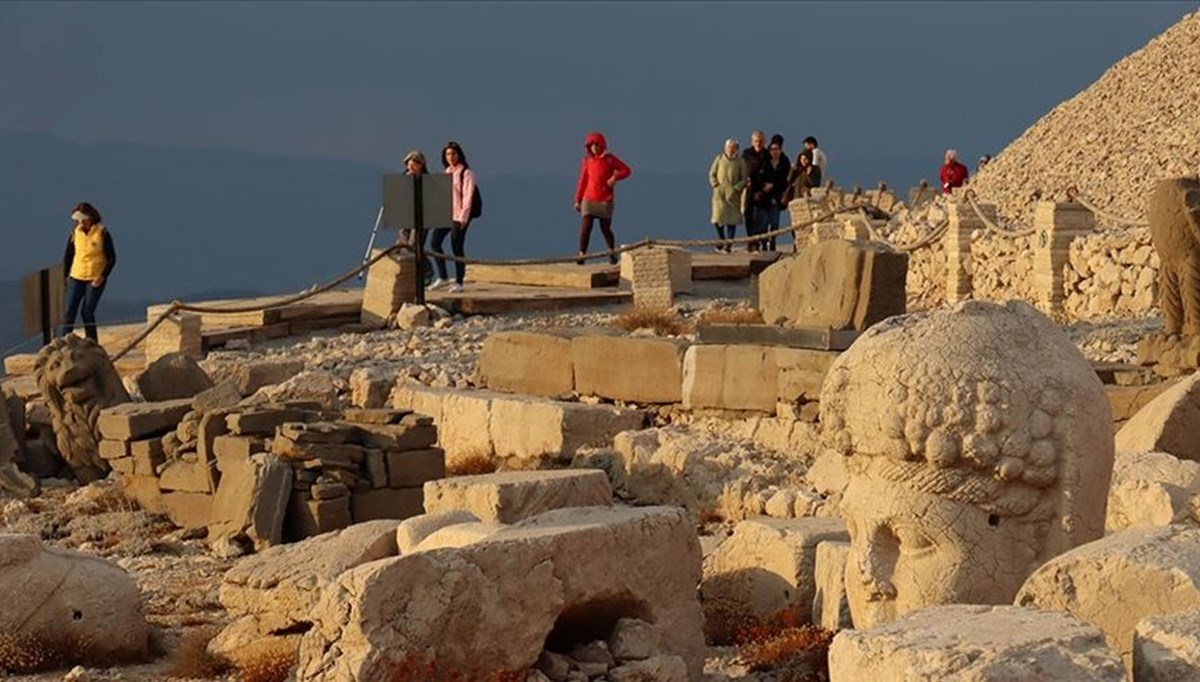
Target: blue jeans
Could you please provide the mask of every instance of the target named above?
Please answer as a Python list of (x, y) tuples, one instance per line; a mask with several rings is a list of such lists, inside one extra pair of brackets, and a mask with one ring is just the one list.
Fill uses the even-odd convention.
[[(758, 230), (755, 234), (761, 234), (779, 229), (781, 207), (774, 205), (766, 208), (756, 207), (755, 212), (755, 220)], [(760, 246), (766, 250), (774, 251), (776, 246), (776, 241), (775, 237), (769, 237), (762, 242)]]
[(95, 311), (105, 288), (107, 281), (99, 287), (93, 287), (90, 282), (68, 277), (66, 289), (66, 315), (65, 323), (61, 329), (60, 336), (64, 336), (73, 332), (75, 319), (82, 309), (82, 319), (84, 323), (86, 336), (93, 341), (98, 341), (98, 337), (95, 318)]

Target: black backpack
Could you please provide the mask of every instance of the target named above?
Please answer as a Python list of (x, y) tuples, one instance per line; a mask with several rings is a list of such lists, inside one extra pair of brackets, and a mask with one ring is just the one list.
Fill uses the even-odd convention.
[(482, 215), (482, 197), (478, 185), (475, 185), (471, 202), (470, 217), (472, 220), (480, 218)]

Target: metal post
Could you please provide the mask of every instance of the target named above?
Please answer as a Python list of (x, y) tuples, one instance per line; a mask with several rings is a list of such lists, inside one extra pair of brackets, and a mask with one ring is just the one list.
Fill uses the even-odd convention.
[(50, 273), (49, 269), (43, 269), (39, 271), (39, 292), (40, 314), (42, 331), (43, 345), (47, 345), (51, 342), (54, 324), (51, 319), (50, 308)]
[(414, 176), (414, 233), (415, 243), (414, 247), (416, 287), (415, 286), (416, 301), (417, 305), (424, 305), (426, 301), (425, 294), (425, 286), (423, 269), (424, 263), (424, 249), (423, 245), (425, 229), (424, 225), (422, 176), (419, 174)]

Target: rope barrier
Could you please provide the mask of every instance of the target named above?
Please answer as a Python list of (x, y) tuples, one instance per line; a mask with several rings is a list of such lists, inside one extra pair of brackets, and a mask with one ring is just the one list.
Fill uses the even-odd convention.
[(969, 188), (964, 194), (965, 199), (988, 230), (994, 233), (1012, 238), (1018, 238), (1033, 235), (1037, 230), (1031, 227), (1024, 230), (1011, 230), (1001, 227), (989, 218), (975, 200), (975, 192)]
[(1114, 223), (1129, 227), (1144, 227), (1149, 225), (1144, 220), (1132, 220), (1118, 216), (1098, 207), (1082, 196), (1076, 186), (1071, 186), (1066, 190), (1066, 194), (1069, 201), (1075, 202), (1080, 204), (1089, 210), (1094, 214)]

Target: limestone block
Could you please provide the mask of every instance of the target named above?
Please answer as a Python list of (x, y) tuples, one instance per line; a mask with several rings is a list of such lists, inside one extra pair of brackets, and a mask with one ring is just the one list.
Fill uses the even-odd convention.
[(264, 387), (281, 383), (304, 370), (304, 362), (300, 360), (254, 361), (240, 367), (234, 377), (237, 382), (240, 393), (244, 396), (252, 395)]
[(156, 476), (132, 475), (127, 474), (120, 477), (122, 488), (122, 492), (127, 499), (136, 503), (144, 510), (151, 513), (165, 513), (165, 507), (162, 500), (162, 493)]
[(678, 403), (682, 400), (683, 356), (688, 344), (678, 340), (637, 337), (589, 335), (575, 337), (571, 342), (571, 357), (574, 368), (576, 393), (635, 403)]
[(128, 441), (120, 440), (109, 440), (105, 439), (98, 442), (98, 453), (100, 457), (106, 460), (113, 460), (130, 456), (130, 445)]
[(625, 430), (641, 428), (645, 417), (640, 411), (620, 408), (607, 405), (591, 405), (511, 396), (493, 400), (488, 430), (497, 457), (503, 459), (513, 468), (533, 468), (545, 460), (568, 461), (583, 446), (608, 446), (616, 435)]
[(403, 303), (395, 314), (395, 327), (402, 330), (412, 330), (418, 328), (429, 327), (432, 323), (432, 318), (429, 307), (422, 305), (418, 305), (414, 303)]
[(162, 440), (156, 438), (146, 440), (134, 441), (128, 444), (131, 458), (136, 474), (148, 476), (156, 475), (158, 467), (165, 462), (166, 458)]
[(781, 402), (791, 403), (819, 401), (820, 397), (820, 390), (826, 374), (825, 370), (812, 370), (799, 367), (784, 367), (779, 369), (776, 399)]
[(102, 410), (99, 417), (98, 426), (101, 436), (106, 439), (130, 441), (163, 434), (176, 427), (185, 414), (191, 410), (191, 400), (187, 398), (149, 403), (126, 403)]
[(1048, 610), (1063, 611), (1099, 627), (1112, 648), (1120, 654), (1127, 667), (1132, 665), (1133, 636), (1137, 623), (1147, 616), (1164, 615), (1200, 608), (1200, 530), (1173, 526), (1162, 528), (1132, 528), (1076, 548), (1049, 561), (1030, 576), (1018, 594), (1016, 604)]
[(349, 408), (343, 411), (343, 419), (348, 422), (358, 424), (391, 425), (398, 424), (405, 417), (413, 413), (409, 410), (397, 410), (382, 407), (378, 408)]
[[(38, 536), (3, 533), (0, 537), (0, 600), (5, 605), (0, 611), (0, 631), (19, 642), (26, 638), (33, 642), (60, 642), (77, 650), (87, 665), (111, 665), (118, 662), (140, 662), (148, 657), (150, 650), (150, 628), (145, 619), (142, 598), (135, 581), (126, 571), (110, 561), (84, 553), (44, 546)], [(10, 660), (21, 660), (21, 651), (7, 651)], [(36, 651), (26, 650), (27, 660), (35, 660)]]
[(192, 400), (192, 409), (202, 415), (215, 410), (232, 408), (240, 402), (242, 398), (238, 384), (233, 379), (226, 379), (212, 387), (195, 395)]
[(350, 568), (397, 554), (396, 531), (399, 521), (381, 520), (358, 524), (342, 530), (314, 537), (297, 543), (275, 546), (241, 560), (225, 573), (219, 589), (219, 599), (232, 618), (246, 621), (229, 627), (215, 640), (214, 653), (229, 655), (246, 641), (266, 637), (273, 632), (285, 631), (311, 621), (311, 612), (322, 594), (339, 575)]
[(340, 410), (340, 393), (345, 387), (345, 381), (331, 373), (318, 370), (309, 370), (290, 377), (282, 383), (261, 388), (244, 402), (251, 404), (296, 402), (314, 402), (320, 409), (333, 410)]
[(444, 528), (454, 525), (479, 522), (478, 518), (469, 512), (461, 509), (452, 509), (440, 512), (420, 514), (406, 519), (399, 524), (396, 529), (396, 541), (399, 554), (408, 554), (414, 551), (421, 542), (434, 533)]
[(213, 383), (206, 373), (201, 369), (193, 357), (183, 353), (176, 352), (165, 355), (150, 363), (144, 371), (138, 375), (136, 382), (142, 396), (148, 401), (154, 402), (184, 398), (191, 398), (204, 391), (213, 387)]
[(294, 541), (345, 528), (353, 523), (350, 496), (344, 496), (333, 499), (313, 499), (304, 493), (292, 493), (288, 503), (288, 509), (284, 525), (284, 541)]
[(363, 447), (388, 451), (403, 451), (429, 449), (438, 439), (438, 429), (430, 424), (415, 423), (383, 424), (359, 424), (358, 428)]
[(305, 415), (303, 411), (296, 409), (276, 409), (268, 407), (257, 407), (230, 414), (224, 419), (228, 431), (236, 435), (247, 436), (255, 435), (262, 436), (274, 435), (277, 428), (288, 422), (300, 422), (304, 420)]
[[(149, 335), (142, 344), (146, 362), (151, 364), (165, 356), (176, 353), (182, 354), (196, 359), (203, 358), (202, 337), (202, 316), (185, 312), (176, 312), (166, 317)], [(148, 310), (148, 323), (153, 321), (159, 314), (150, 315)]]
[(1200, 427), (1200, 373), (1196, 373), (1165, 390), (1136, 413), (1117, 433), (1115, 443), (1118, 452), (1135, 452), (1154, 451), (1168, 453), (1182, 459), (1200, 461), (1200, 441), (1194, 437)]
[(1200, 492), (1200, 462), (1179, 459), (1166, 453), (1147, 452), (1143, 453), (1119, 453), (1115, 460), (1113, 477), (1109, 492), (1106, 517), (1106, 532), (1113, 532), (1139, 526), (1166, 526), (1175, 523), (1195, 523), (1192, 516), (1195, 496)]
[(557, 471), (517, 471), (471, 476), (454, 477), (425, 483), (425, 511), (430, 513), (465, 509), (483, 522), (513, 523), (552, 509), (612, 505), (612, 492), (606, 473), (598, 470), (561, 470)]
[(790, 326), (863, 330), (887, 317), (904, 313), (906, 309), (906, 285), (908, 255), (879, 242), (830, 239), (808, 247), (795, 256), (782, 258), (765, 269), (758, 277), (758, 304), (766, 323)]
[(267, 444), (265, 439), (260, 437), (223, 435), (214, 438), (212, 450), (216, 460), (218, 470), (225, 472), (229, 462), (238, 463), (248, 461), (251, 456), (258, 453), (267, 452)]
[(182, 528), (204, 528), (209, 524), (214, 500), (213, 495), (205, 493), (187, 492), (163, 492), (160, 496), (163, 513), (167, 514), (174, 524)]
[[(404, 303), (416, 301), (416, 289), (417, 265), (413, 255), (406, 253), (393, 253), (376, 261), (368, 270), (363, 296), (361, 323), (369, 327), (379, 328), (385, 326), (390, 318), (399, 310)], [(372, 257), (378, 256), (380, 249), (372, 252)]]
[(353, 523), (384, 519), (407, 519), (423, 514), (423, 490), (419, 487), (411, 488), (385, 488), (353, 493), (350, 498), (351, 515)]
[(1133, 654), (1133, 679), (1137, 682), (1192, 682), (1200, 677), (1200, 609), (1161, 616), (1151, 616), (1140, 621), (1136, 626)]
[(445, 452), (439, 448), (398, 452), (387, 452), (385, 456), (387, 471), (387, 486), (393, 488), (419, 488), (427, 482), (445, 477)]
[(481, 383), (490, 390), (553, 397), (568, 395), (575, 389), (570, 338), (556, 334), (510, 331), (492, 333), (485, 339), (478, 362)]
[(906, 682), (912, 680), (958, 680), (976, 682), (1011, 682), (1015, 680), (1087, 680), (1091, 682), (1124, 682), (1125, 674), (1118, 659), (1111, 653), (1097, 629), (1064, 614), (1007, 606), (948, 605), (919, 610), (890, 623), (865, 630), (844, 630), (835, 637), (829, 651), (830, 682)]
[(478, 456), (491, 457), (494, 451), (490, 428), (491, 411), (493, 394), (489, 392), (461, 391), (452, 391), (445, 396), (442, 407), (442, 419), (437, 425), (439, 444), (448, 454), (451, 461), (457, 461), (465, 456)]
[(812, 609), (812, 622), (823, 629), (834, 632), (852, 627), (852, 623), (849, 603), (845, 588), (845, 567), (850, 554), (850, 543), (841, 541), (826, 540), (819, 543), (816, 548), (813, 574), (815, 587)]
[(804, 518), (800, 519), (754, 519), (740, 522), (730, 537), (713, 553), (704, 559), (704, 578), (699, 588), (706, 619), (706, 631), (710, 637), (728, 638), (742, 625), (741, 617), (762, 623), (786, 610), (802, 622), (809, 622), (816, 589), (815, 566), (817, 546), (824, 541), (850, 541), (845, 525), (839, 518)]
[(376, 367), (361, 367), (354, 370), (350, 375), (349, 380), (351, 395), (350, 403), (359, 408), (381, 408), (386, 404), (390, 392), (395, 382), (395, 373)]
[(776, 409), (777, 397), (778, 368), (775, 362), (775, 349), (765, 346), (737, 345), (703, 345), (689, 347), (684, 356), (682, 391), (683, 406), (691, 409), (710, 408), (741, 410), (754, 410), (771, 413)]
[(1105, 385), (1105, 391), (1112, 407), (1114, 423), (1120, 423), (1127, 422), (1139, 411), (1165, 390), (1175, 384), (1168, 382), (1159, 383), (1143, 386), (1129, 386)]
[(661, 653), (684, 658), (689, 679), (701, 679), (704, 655), (701, 616), (695, 588), (700, 578), (700, 551), (694, 528), (680, 509), (594, 507), (555, 510), (503, 528), (484, 541), (453, 549), (420, 552), (363, 565), (343, 573), (311, 614), (315, 627), (303, 636), (297, 675), (299, 682), (383, 679), (396, 662), (433, 663), (440, 673), (482, 680), (499, 670), (525, 670), (536, 663), (553, 629), (592, 622), (603, 612), (605, 618), (636, 617), (654, 623), (662, 635)]
[(281, 543), (283, 524), (293, 481), (293, 468), (270, 454), (260, 453), (244, 459), (227, 461), (215, 497), (208, 527), (208, 541), (246, 536), (258, 551)]

